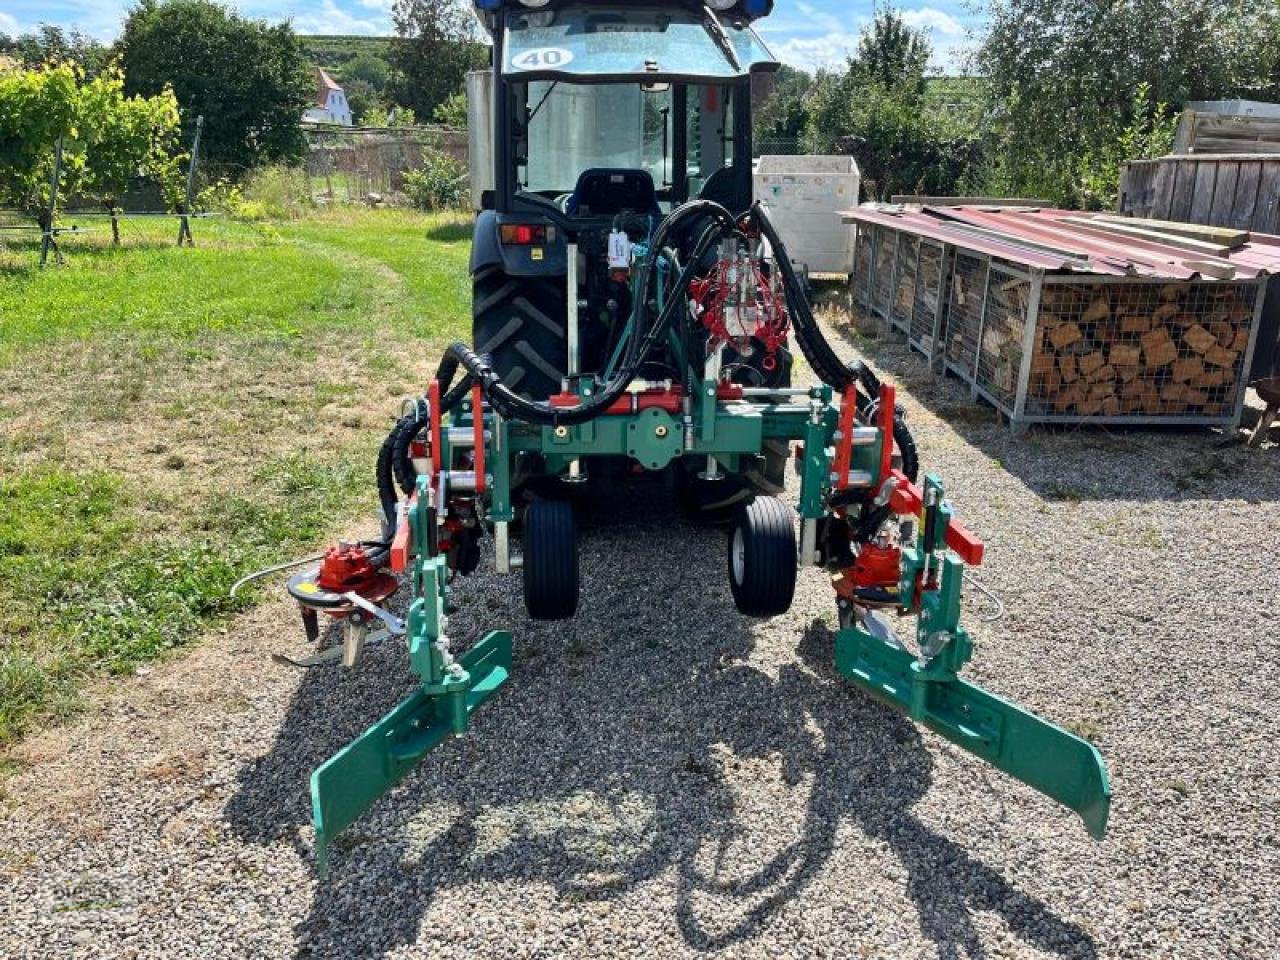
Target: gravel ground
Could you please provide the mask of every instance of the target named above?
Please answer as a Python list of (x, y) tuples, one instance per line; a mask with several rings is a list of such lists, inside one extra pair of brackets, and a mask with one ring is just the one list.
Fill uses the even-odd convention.
[(657, 484), (628, 491), (622, 516), (599, 517), (582, 539), (583, 593), (578, 619), (563, 625), (525, 622), (517, 583), (485, 571), (460, 585), (456, 637), (507, 624), (517, 632), (517, 664), (507, 688), (478, 715), (471, 734), (440, 749), (344, 837), (326, 883), (313, 877), (307, 772), (409, 691), (404, 652), (382, 644), (352, 673), (275, 667), (270, 652), (306, 653), (292, 606), (267, 602), (181, 659), (100, 689), (82, 722), (30, 738), (18, 750), (0, 818), (0, 955), (7, 957), (542, 957), (559, 956), (944, 957), (1273, 957), (1280, 937), (1279, 761), (1269, 717), (1278, 685), (1275, 559), (1280, 553), (1280, 450), (1224, 448), (1212, 433), (1041, 431), (1015, 441), (954, 384), (935, 384), (900, 346), (879, 345), (871, 356), (899, 380), (927, 466), (945, 476), (963, 519), (989, 543), (982, 579), (1008, 603), (1007, 616), (985, 625), (976, 599), (969, 620), (978, 648), (969, 676), (1093, 737), (1108, 759), (1116, 792), (1109, 838), (1095, 844), (1071, 815), (863, 696), (831, 672), (833, 599), (820, 571), (805, 571), (792, 612), (762, 623), (735, 614), (724, 574), (723, 535), (675, 522)]

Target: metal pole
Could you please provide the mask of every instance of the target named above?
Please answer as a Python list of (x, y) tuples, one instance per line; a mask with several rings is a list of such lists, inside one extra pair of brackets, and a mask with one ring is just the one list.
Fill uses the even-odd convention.
[(182, 246), (185, 238), (187, 245), (193, 246), (193, 240), (189, 224), (189, 215), (192, 209), (195, 173), (198, 165), (198, 155), (203, 125), (203, 114), (197, 117), (187, 177), (184, 205), (180, 222), (178, 238), (178, 245)]
[(1025, 432), (1026, 426), (1024, 417), (1033, 356), (1036, 347), (1039, 318), (1041, 293), (1044, 276), (1044, 270), (1037, 269), (1032, 271), (1030, 296), (1024, 312), (1025, 322), (1021, 350), (1021, 358), (1016, 385), (1013, 410), (1011, 418), (1012, 430), (1015, 435)]
[(57, 249), (56, 243), (53, 238), (53, 223), (56, 212), (56, 207), (63, 153), (63, 138), (61, 134), (55, 144), (55, 151), (54, 164), (50, 187), (50, 193), (46, 216), (46, 221), (43, 225), (41, 252), (39, 266), (44, 267), (47, 262), (48, 253), (52, 245), (57, 255), (57, 262), (62, 263), (61, 253)]

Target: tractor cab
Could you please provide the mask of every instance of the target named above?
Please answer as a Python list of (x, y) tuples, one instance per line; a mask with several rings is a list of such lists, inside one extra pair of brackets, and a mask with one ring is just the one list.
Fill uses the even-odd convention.
[(547, 214), (549, 208), (568, 218), (617, 214), (623, 209), (656, 216), (691, 198), (705, 197), (741, 211), (751, 200), (751, 79), (775, 71), (779, 65), (752, 26), (752, 20), (768, 12), (771, 2), (718, 0), (709, 7), (689, 2), (648, 3), (525, 2), (482, 0), (476, 5), (494, 39), (492, 69), (472, 78), (473, 130), (490, 132), (491, 141), (475, 153), (472, 172), (479, 208), (505, 213), (524, 212)]
[[(662, 218), (689, 199), (709, 199), (734, 212), (745, 211), (751, 202), (751, 102), (754, 79), (779, 67), (752, 24), (771, 10), (772, 0), (714, 0), (708, 5), (680, 0), (647, 3), (540, 0), (476, 0), (476, 10), (493, 40), (492, 67), (469, 77), (473, 201), (479, 212), (471, 265), (475, 304), (473, 342), (524, 395), (540, 400), (556, 393), (570, 373), (602, 372), (630, 305), (627, 275), (636, 244), (645, 244)], [(571, 301), (579, 303), (582, 335), (571, 357), (565, 321)]]

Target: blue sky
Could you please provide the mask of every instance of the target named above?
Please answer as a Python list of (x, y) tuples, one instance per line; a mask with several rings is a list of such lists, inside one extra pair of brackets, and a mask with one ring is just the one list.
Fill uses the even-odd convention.
[[(774, 52), (785, 62), (808, 69), (841, 61), (855, 42), (859, 30), (872, 16), (872, 0), (776, 0), (774, 14), (759, 25)], [(241, 0), (235, 5), (246, 15), (271, 19), (290, 19), (301, 33), (388, 34), (391, 30), (389, 13), (393, 0)], [(24, 32), (42, 21), (75, 29), (105, 40), (116, 37), (130, 0), (0, 0), (0, 33)], [(910, 24), (930, 30), (935, 50), (934, 67), (956, 73), (965, 48), (967, 32), (981, 23), (966, 0), (931, 0), (927, 3), (900, 2), (899, 8)]]

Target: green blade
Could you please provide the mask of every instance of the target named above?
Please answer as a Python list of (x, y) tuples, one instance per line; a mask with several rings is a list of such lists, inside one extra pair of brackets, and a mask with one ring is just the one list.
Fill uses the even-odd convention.
[[(419, 689), (314, 771), (310, 776), (318, 867), (322, 875), (326, 872), (328, 844), (342, 831), (365, 813), (385, 792), (397, 783), (429, 752), (457, 730), (453, 707), (454, 694), (430, 694)], [(465, 690), (458, 690), (468, 716), (498, 690), (509, 674), (512, 652), (510, 632), (493, 631), (458, 659), (471, 678)]]
[(903, 711), (940, 735), (1079, 814), (1091, 835), (1099, 839), (1105, 834), (1111, 794), (1107, 771), (1100, 754), (1089, 742), (954, 674), (928, 674), (917, 665), (915, 656), (899, 645), (854, 627), (839, 631), (836, 638), (836, 670), (884, 702)]

